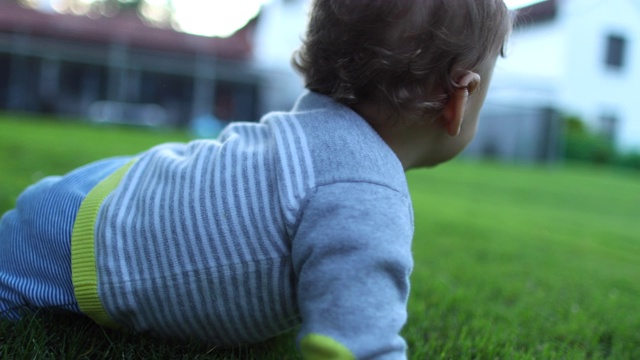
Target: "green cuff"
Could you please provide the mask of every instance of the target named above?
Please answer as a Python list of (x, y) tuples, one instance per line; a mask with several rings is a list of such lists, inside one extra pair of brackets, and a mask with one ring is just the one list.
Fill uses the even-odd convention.
[(356, 357), (352, 354), (350, 350), (339, 342), (327, 336), (312, 333), (304, 337), (300, 342), (300, 347), (304, 360), (324, 360), (328, 359), (335, 360), (347, 360), (356, 359)]
[(74, 287), (74, 293), (81, 311), (99, 324), (107, 327), (118, 328), (117, 324), (109, 318), (99, 299), (98, 292), (98, 281), (95, 248), (95, 224), (100, 207), (106, 198), (118, 185), (123, 177), (136, 160), (132, 160), (128, 163), (103, 180), (91, 190), (83, 201), (78, 212), (73, 229), (71, 243), (72, 280)]

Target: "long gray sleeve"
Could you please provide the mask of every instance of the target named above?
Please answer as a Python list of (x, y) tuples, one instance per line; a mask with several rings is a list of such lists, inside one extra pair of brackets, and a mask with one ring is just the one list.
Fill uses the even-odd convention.
[(400, 193), (385, 186), (370, 183), (353, 182), (333, 184), (319, 187), (309, 198), (303, 209), (292, 246), (293, 263), (298, 282), (298, 303), (303, 324), (298, 338), (305, 356), (316, 354), (352, 355), (359, 359), (405, 359), (406, 344), (399, 333), (406, 320), (406, 305), (409, 289), (409, 275), (412, 268), (411, 245), (412, 216), (410, 201)]

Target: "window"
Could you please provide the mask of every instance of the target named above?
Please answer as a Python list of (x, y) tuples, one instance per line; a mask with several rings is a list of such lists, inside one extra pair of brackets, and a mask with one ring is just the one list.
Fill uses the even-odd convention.
[(626, 45), (627, 41), (623, 36), (617, 35), (608, 35), (607, 40), (606, 57), (605, 62), (608, 68), (615, 69), (622, 69), (624, 66)]
[(612, 114), (607, 114), (600, 116), (600, 132), (604, 139), (605, 139), (611, 143), (615, 141), (618, 123), (618, 117)]

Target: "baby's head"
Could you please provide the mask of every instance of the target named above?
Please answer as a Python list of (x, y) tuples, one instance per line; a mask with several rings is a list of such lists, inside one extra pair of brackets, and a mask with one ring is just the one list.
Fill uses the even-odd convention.
[(308, 89), (328, 96), (339, 102), (355, 108), (364, 103), (374, 104), (389, 116), (388, 121), (404, 120), (414, 122), (426, 122), (439, 118), (448, 99), (455, 91), (459, 81), (466, 73), (500, 54), (511, 27), (511, 16), (502, 0), (314, 0), (308, 29), (303, 45), (294, 57), (293, 64), (303, 76)]

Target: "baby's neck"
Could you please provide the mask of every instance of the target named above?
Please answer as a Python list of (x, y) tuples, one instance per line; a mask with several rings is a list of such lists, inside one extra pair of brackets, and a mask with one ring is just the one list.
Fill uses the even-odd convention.
[(354, 110), (368, 122), (397, 156), (401, 163), (405, 171), (413, 168), (434, 166), (441, 162), (440, 157), (440, 151), (433, 145), (439, 143), (435, 137), (442, 136), (443, 131), (435, 122), (431, 122), (423, 124), (407, 123), (401, 119), (395, 120), (380, 110), (379, 106), (371, 104), (359, 104), (354, 106)]

